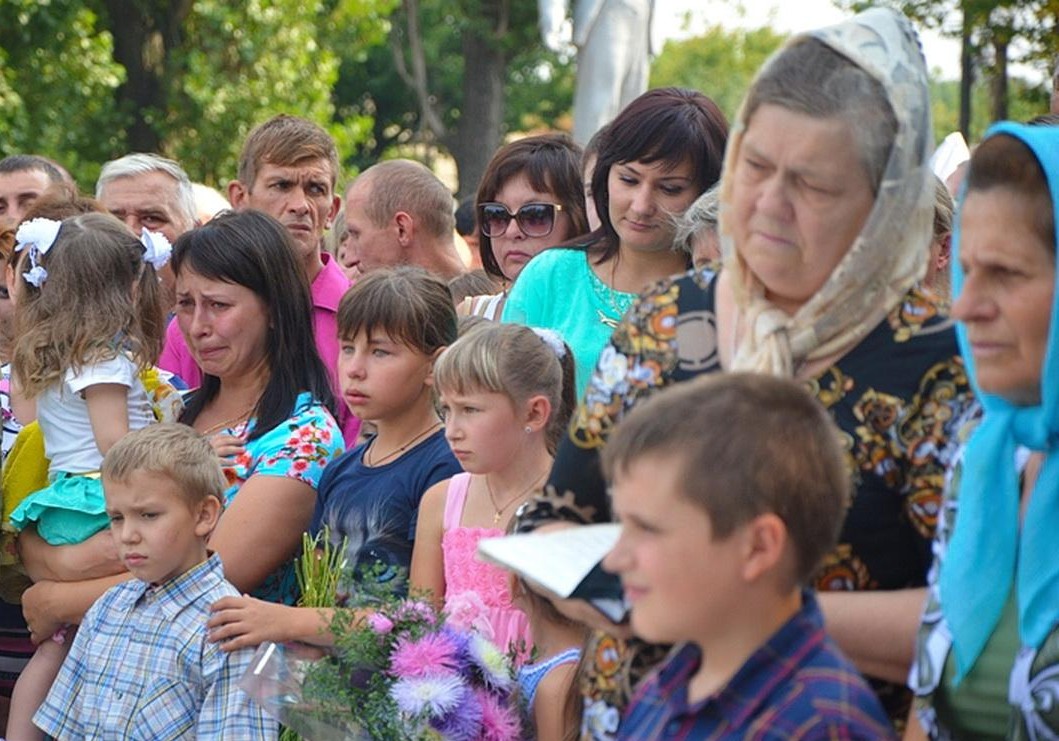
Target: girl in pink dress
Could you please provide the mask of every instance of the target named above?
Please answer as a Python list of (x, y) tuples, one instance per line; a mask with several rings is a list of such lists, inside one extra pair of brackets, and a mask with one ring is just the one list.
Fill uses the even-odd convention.
[(574, 406), (573, 358), (564, 342), (553, 332), (509, 324), (484, 323), (473, 327), (439, 357), (434, 369), (434, 383), (440, 396), (449, 445), (466, 472), (429, 488), (420, 505), (410, 576), (412, 589), (428, 591), (456, 625), (475, 628), (503, 650), (514, 650), (525, 658), (531, 645), (527, 616), (512, 603), (507, 572), (476, 559), (477, 542), (482, 538), (503, 535), (518, 506), (540, 489), (550, 469), (555, 446)]

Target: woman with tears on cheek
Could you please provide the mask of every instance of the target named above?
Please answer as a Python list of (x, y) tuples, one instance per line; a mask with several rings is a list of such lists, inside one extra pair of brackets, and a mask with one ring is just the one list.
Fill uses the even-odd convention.
[(292, 561), (310, 524), (324, 467), (344, 451), (343, 439), (332, 412), (335, 404), (327, 371), (314, 345), (309, 285), (287, 232), (277, 220), (257, 210), (229, 212), (181, 236), (174, 248), (173, 267), (177, 282), (177, 321), (195, 361), (203, 371), (203, 383), (192, 395), (180, 420), (208, 437), (222, 458), (230, 485), (224, 494), (225, 511), (209, 544), (222, 558), (227, 578), (239, 589), (269, 601), (293, 604), (298, 597)]
[(603, 346), (637, 294), (653, 283), (690, 267), (690, 253), (674, 247), (674, 214), (682, 213), (698, 196), (718, 180), (729, 126), (715, 102), (697, 92), (676, 88), (651, 89), (629, 104), (605, 130), (592, 178), (592, 194), (603, 226), (584, 238), (585, 245), (543, 251), (523, 269), (504, 306), (502, 321), (556, 330), (571, 347), (576, 361), (577, 392), (580, 397)]

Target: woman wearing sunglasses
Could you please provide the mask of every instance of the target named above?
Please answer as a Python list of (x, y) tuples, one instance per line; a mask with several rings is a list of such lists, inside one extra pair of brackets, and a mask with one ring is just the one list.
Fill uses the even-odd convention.
[(712, 100), (695, 91), (673, 88), (650, 90), (632, 102), (610, 125), (601, 142), (590, 189), (603, 225), (585, 239), (586, 245), (545, 251), (526, 266), (505, 304), (501, 319), (559, 331), (575, 353), (578, 396), (583, 392), (601, 350), (637, 294), (652, 283), (692, 267), (688, 252), (674, 249), (675, 218), (719, 178), (728, 129), (725, 117)]
[(479, 250), (484, 271), (505, 287), (501, 294), (469, 297), (459, 307), (459, 314), (499, 319), (509, 285), (514, 282), (530, 259), (545, 248), (568, 241), (572, 237), (586, 233), (588, 228), (580, 171), (580, 150), (566, 135), (547, 134), (523, 138), (502, 147), (492, 158), (479, 185), (475, 211), (480, 233)]

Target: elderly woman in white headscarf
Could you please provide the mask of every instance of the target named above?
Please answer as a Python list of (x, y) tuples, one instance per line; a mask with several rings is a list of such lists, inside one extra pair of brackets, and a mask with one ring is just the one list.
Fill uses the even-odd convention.
[[(667, 280), (639, 297), (607, 345), (557, 458), (545, 492), (520, 514), (522, 531), (555, 521), (590, 522), (610, 520), (610, 507), (595, 458), (614, 426), (639, 399), (703, 373), (748, 370), (801, 379), (829, 411), (842, 433), (855, 489), (837, 548), (825, 559), (813, 581), (831, 634), (863, 673), (878, 680), (876, 688), (893, 719), (904, 718), (909, 697), (900, 684), (909, 668), (946, 462), (943, 452), (954, 419), (970, 403), (970, 390), (951, 325), (932, 296), (916, 288), (924, 274), (932, 224), (934, 191), (928, 164), (931, 128), (927, 76), (918, 41), (908, 21), (892, 11), (876, 9), (838, 25), (792, 38), (759, 72), (732, 130), (722, 181), (720, 223), (723, 267), (717, 276), (702, 270)], [(660, 652), (617, 640), (611, 634), (598, 637), (586, 682), (586, 736), (610, 737), (632, 684)]]

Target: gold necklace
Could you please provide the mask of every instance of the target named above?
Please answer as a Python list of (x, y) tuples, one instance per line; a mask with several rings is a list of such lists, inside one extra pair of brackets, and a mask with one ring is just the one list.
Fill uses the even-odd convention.
[(618, 256), (616, 255), (612, 260), (611, 277), (611, 286), (599, 279), (599, 281), (603, 288), (605, 296), (611, 308), (616, 316), (616, 319), (609, 316), (601, 309), (597, 308), (596, 311), (598, 320), (605, 326), (611, 329), (616, 329), (625, 313), (618, 304), (616, 300), (617, 289), (613, 287), (615, 280), (616, 271)]
[(442, 425), (442, 421), (438, 420), (425, 430), (419, 433), (399, 447), (386, 455), (372, 462), (371, 457), (377, 437), (373, 438), (364, 455), (364, 461), (370, 467), (375, 467), (397, 456)]
[(230, 427), (249, 418), (257, 404), (256, 400), (255, 403), (245, 410), (233, 417), (225, 420), (202, 431), (202, 435), (206, 436), (219, 431)]
[(525, 495), (535, 488), (537, 484), (547, 476), (548, 471), (545, 472), (534, 479), (529, 486), (515, 497), (510, 500), (502, 507), (498, 506), (497, 501), (489, 480), (488, 475), (484, 477), (488, 495), (493, 508), (495, 512), (493, 523), (494, 527), (499, 525), (502, 514), (513, 504), (522, 500)]

